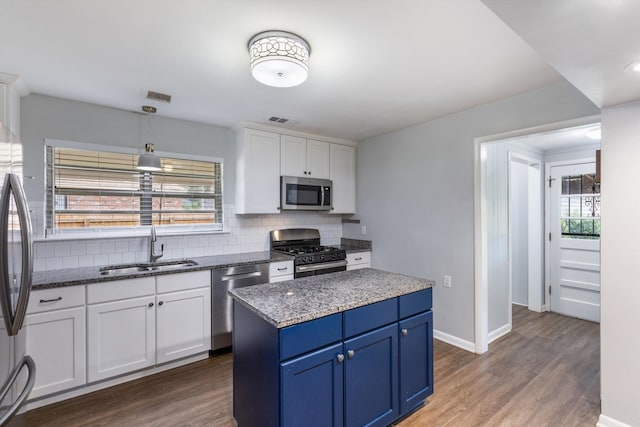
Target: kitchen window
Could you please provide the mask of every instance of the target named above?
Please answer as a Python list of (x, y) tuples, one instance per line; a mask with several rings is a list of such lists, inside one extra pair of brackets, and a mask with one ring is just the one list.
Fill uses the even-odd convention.
[(46, 144), (46, 213), (47, 235), (80, 233), (90, 231), (125, 231), (147, 226), (166, 227), (167, 231), (219, 231), (223, 230), (222, 160), (197, 156), (157, 153), (161, 159), (162, 170), (155, 173), (136, 170), (138, 154), (137, 150), (48, 140)]

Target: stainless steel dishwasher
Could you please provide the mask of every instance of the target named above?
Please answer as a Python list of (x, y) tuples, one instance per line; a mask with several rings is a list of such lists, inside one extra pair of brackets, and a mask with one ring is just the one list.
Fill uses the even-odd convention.
[(231, 334), (233, 322), (232, 314), (232, 301), (227, 292), (232, 289), (266, 283), (269, 281), (269, 263), (262, 263), (260, 264), (246, 265), (217, 269), (212, 270), (212, 351), (231, 346)]

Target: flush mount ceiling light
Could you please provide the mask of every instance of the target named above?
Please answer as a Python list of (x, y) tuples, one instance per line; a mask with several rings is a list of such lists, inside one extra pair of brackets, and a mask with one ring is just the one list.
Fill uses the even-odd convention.
[(601, 138), (601, 128), (599, 125), (598, 127), (594, 127), (587, 130), (584, 134), (586, 138), (593, 140), (600, 140)]
[(250, 39), (248, 46), (250, 57), (250, 64), (253, 77), (258, 81), (268, 86), (281, 87), (291, 87), (299, 85), (307, 79), (310, 50), (309, 44), (301, 37), (292, 33), (281, 31), (265, 31), (255, 35)]
[[(154, 145), (150, 142), (145, 144), (145, 153), (138, 157), (137, 168), (138, 170), (147, 171), (158, 171), (162, 170), (160, 158), (154, 154)], [(157, 111), (155, 107), (151, 106), (143, 106), (141, 110), (148, 114), (147, 132), (149, 141), (151, 141), (151, 126), (150, 119), (151, 115)]]
[(625, 70), (637, 73), (640, 73), (640, 61), (636, 61), (630, 64), (625, 67)]

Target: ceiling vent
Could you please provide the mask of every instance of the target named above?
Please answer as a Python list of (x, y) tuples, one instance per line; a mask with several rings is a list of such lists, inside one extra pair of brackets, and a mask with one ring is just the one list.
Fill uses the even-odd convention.
[(289, 121), (289, 119), (279, 117), (275, 116), (271, 116), (270, 118), (269, 116), (269, 121), (274, 122), (281, 123), (285, 123)]
[(172, 98), (172, 96), (170, 95), (152, 91), (148, 91), (147, 94), (146, 98), (150, 100), (162, 102), (166, 103), (170, 103)]

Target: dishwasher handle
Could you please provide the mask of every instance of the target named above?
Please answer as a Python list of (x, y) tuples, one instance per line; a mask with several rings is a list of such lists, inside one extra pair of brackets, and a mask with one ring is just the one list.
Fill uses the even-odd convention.
[(249, 279), (254, 277), (258, 277), (262, 276), (263, 273), (259, 271), (255, 271), (257, 272), (244, 273), (236, 274), (222, 275), (220, 279), (222, 281), (236, 280)]

